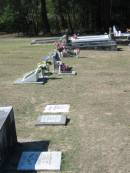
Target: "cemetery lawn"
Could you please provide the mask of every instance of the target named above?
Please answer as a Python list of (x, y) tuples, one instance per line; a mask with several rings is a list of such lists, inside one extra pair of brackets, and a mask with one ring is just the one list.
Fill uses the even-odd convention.
[[(77, 72), (77, 76), (65, 76), (61, 79), (50, 80), (44, 85), (35, 84), (13, 85), (14, 81), (25, 73), (35, 68), (40, 61), (42, 56), (46, 56), (48, 52), (53, 50), (53, 45), (40, 45), (36, 46), (30, 45), (31, 39), (29, 38), (0, 38), (0, 106), (5, 106), (12, 105), (14, 109), (16, 124), (17, 134), (19, 142), (44, 141), (48, 141), (48, 150), (51, 151), (55, 150), (63, 152), (62, 165), (61, 172), (66, 173), (126, 173), (130, 172), (130, 48), (123, 46), (121, 51), (114, 52), (104, 51), (81, 51), (81, 58), (65, 58), (64, 60), (67, 64), (72, 65)], [(70, 104), (70, 112), (68, 115), (70, 121), (67, 126), (45, 126), (39, 127), (35, 126), (36, 120), (39, 115), (41, 115), (44, 108), (47, 104), (65, 104)], [(4, 170), (4, 172), (14, 172)]]

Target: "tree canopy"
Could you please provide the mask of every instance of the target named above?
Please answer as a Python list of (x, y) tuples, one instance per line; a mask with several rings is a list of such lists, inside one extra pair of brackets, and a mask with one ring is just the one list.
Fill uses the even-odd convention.
[(67, 0), (11, 0), (0, 0), (0, 32), (21, 32), (28, 35), (49, 34), (56, 34), (65, 32), (66, 29), (68, 29), (70, 33), (78, 32), (83, 33), (99, 33), (108, 32), (108, 28), (113, 25), (117, 25), (120, 29), (124, 30), (128, 27), (130, 27), (130, 19), (129, 21), (130, 13), (130, 1), (126, 0), (125, 1), (121, 0)]

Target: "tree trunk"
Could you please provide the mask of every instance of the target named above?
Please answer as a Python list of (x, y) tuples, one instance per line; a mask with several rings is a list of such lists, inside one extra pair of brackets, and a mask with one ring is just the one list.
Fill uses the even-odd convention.
[(74, 34), (74, 31), (72, 25), (71, 18), (69, 12), (67, 13), (68, 17), (68, 23), (71, 34)]
[(41, 0), (41, 11), (42, 21), (43, 33), (45, 34), (50, 32), (50, 26), (48, 20), (47, 13), (46, 4), (46, 0)]
[(61, 27), (63, 29), (67, 28), (66, 27), (66, 23), (63, 13), (62, 5), (63, 5), (61, 2), (61, 0), (58, 0), (58, 11), (60, 19)]

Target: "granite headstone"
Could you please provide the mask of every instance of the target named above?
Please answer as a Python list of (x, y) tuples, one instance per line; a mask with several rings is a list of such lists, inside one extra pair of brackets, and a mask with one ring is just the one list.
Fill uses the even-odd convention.
[(0, 107), (0, 168), (5, 161), (10, 153), (11, 150), (13, 149), (17, 142), (16, 130), (15, 125), (14, 114), (13, 109), (10, 105), (9, 107)]

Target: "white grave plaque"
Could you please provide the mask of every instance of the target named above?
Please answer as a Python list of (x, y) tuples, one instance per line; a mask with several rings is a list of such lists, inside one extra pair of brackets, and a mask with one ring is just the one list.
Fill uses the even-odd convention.
[(45, 108), (44, 113), (68, 113), (69, 111), (70, 105), (68, 104), (63, 104), (59, 105), (47, 105)]
[(59, 171), (61, 166), (61, 157), (62, 153), (60, 152), (23, 152), (20, 159), (17, 169), (20, 171), (34, 171), (32, 170), (39, 171), (46, 170)]
[(37, 120), (37, 124), (35, 125), (65, 125), (66, 123), (66, 116), (64, 115), (41, 115), (43, 116), (39, 116)]

